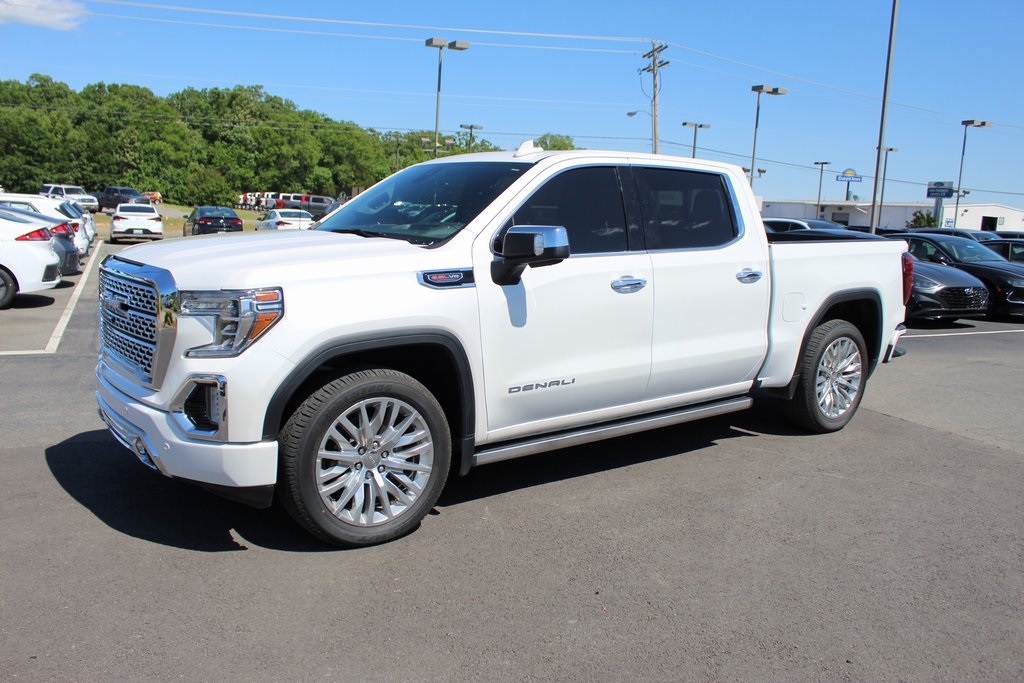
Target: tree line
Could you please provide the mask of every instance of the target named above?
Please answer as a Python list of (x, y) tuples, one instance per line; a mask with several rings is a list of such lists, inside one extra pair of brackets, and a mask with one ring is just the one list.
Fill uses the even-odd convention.
[[(433, 157), (433, 131), (376, 131), (297, 107), (293, 102), (267, 93), (262, 86), (202, 89), (188, 88), (161, 98), (140, 85), (95, 83), (76, 91), (46, 75), (34, 74), (25, 83), (9, 80), (0, 82), (0, 183), (9, 191), (34, 193), (45, 182), (78, 184), (95, 193), (107, 185), (130, 185), (141, 191), (160, 191), (166, 201), (187, 205), (210, 204), (232, 205), (241, 191), (305, 192), (330, 196), (351, 195), (401, 168)], [(444, 153), (467, 153), (468, 133), (447, 137)], [(572, 138), (547, 133), (537, 140), (551, 148), (573, 148)], [(499, 149), (485, 139), (474, 138), (473, 151), (493, 151)]]

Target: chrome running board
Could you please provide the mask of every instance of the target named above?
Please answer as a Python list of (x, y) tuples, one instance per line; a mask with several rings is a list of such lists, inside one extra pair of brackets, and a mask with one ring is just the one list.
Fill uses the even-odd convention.
[(750, 397), (741, 397), (717, 402), (645, 415), (640, 417), (593, 425), (574, 430), (547, 434), (534, 438), (505, 443), (480, 449), (473, 455), (473, 466), (482, 465), (607, 439), (725, 414), (749, 408), (753, 401)]

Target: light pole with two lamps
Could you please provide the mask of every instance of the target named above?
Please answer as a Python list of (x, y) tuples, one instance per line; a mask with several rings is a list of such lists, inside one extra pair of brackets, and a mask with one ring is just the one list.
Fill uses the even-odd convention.
[(759, 123), (760, 99), (762, 94), (777, 95), (786, 95), (787, 89), (780, 87), (775, 87), (763, 84), (750, 87), (753, 92), (757, 93), (757, 99), (753, 139), (750, 180), (751, 186), (753, 186), (754, 174), (753, 169), (756, 169), (756, 151), (757, 135)]
[(684, 127), (693, 127), (693, 131), (692, 158), (696, 158), (697, 134), (699, 128), (710, 128), (710, 124), (697, 123), (693, 122), (684, 122), (680, 125)]
[(447, 41), (442, 38), (434, 37), (426, 40), (424, 44), (428, 47), (438, 49), (438, 66), (436, 100), (434, 142), (434, 152), (433, 157), (437, 157), (440, 144), (439, 134), (440, 124), (440, 113), (443, 52), (445, 48), (458, 51), (463, 51), (469, 49), (469, 42), (465, 41)]
[(962, 194), (961, 189), (963, 167), (966, 145), (967, 133), (968, 127), (991, 127), (991, 122), (974, 119), (963, 120), (961, 124), (964, 128), (963, 142), (962, 147), (959, 171), (956, 192), (956, 197), (954, 217), (953, 228), (957, 228), (957, 223), (959, 212), (959, 200)]

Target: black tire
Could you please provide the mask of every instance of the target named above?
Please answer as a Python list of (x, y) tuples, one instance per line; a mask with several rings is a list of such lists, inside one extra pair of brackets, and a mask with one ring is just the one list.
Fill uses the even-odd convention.
[(279, 498), (286, 510), (303, 528), (327, 543), (348, 547), (372, 545), (392, 540), (413, 530), (434, 506), (446, 482), (451, 460), (451, 439), (447, 419), (440, 405), (427, 388), (409, 375), (388, 369), (372, 369), (347, 374), (324, 385), (307, 398), (290, 416), (280, 434), (280, 474), (278, 484)]
[(17, 292), (17, 285), (12, 275), (2, 268), (0, 268), (0, 310), (6, 309), (10, 308), (13, 303), (14, 298)]
[(862, 399), (867, 377), (866, 366), (866, 346), (860, 331), (848, 321), (835, 319), (817, 326), (810, 336), (801, 356), (797, 372), (798, 379), (795, 394), (787, 405), (788, 415), (795, 424), (813, 432), (826, 433), (840, 430), (852, 419)]

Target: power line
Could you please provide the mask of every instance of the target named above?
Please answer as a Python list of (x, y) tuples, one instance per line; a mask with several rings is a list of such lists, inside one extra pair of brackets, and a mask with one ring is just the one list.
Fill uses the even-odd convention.
[(597, 36), (561, 33), (521, 32), (490, 29), (482, 29), (374, 22), (313, 17), (299, 17), (292, 15), (281, 15), (239, 11), (210, 9), (136, 2), (125, 0), (91, 0), (96, 4), (105, 4), (147, 9), (153, 9), (192, 13), (298, 22), (361, 26), (431, 31), (438, 31), (555, 39), (588, 40), (606, 42), (630, 42), (645, 43), (650, 42), (651, 38), (644, 38), (613, 36)]

